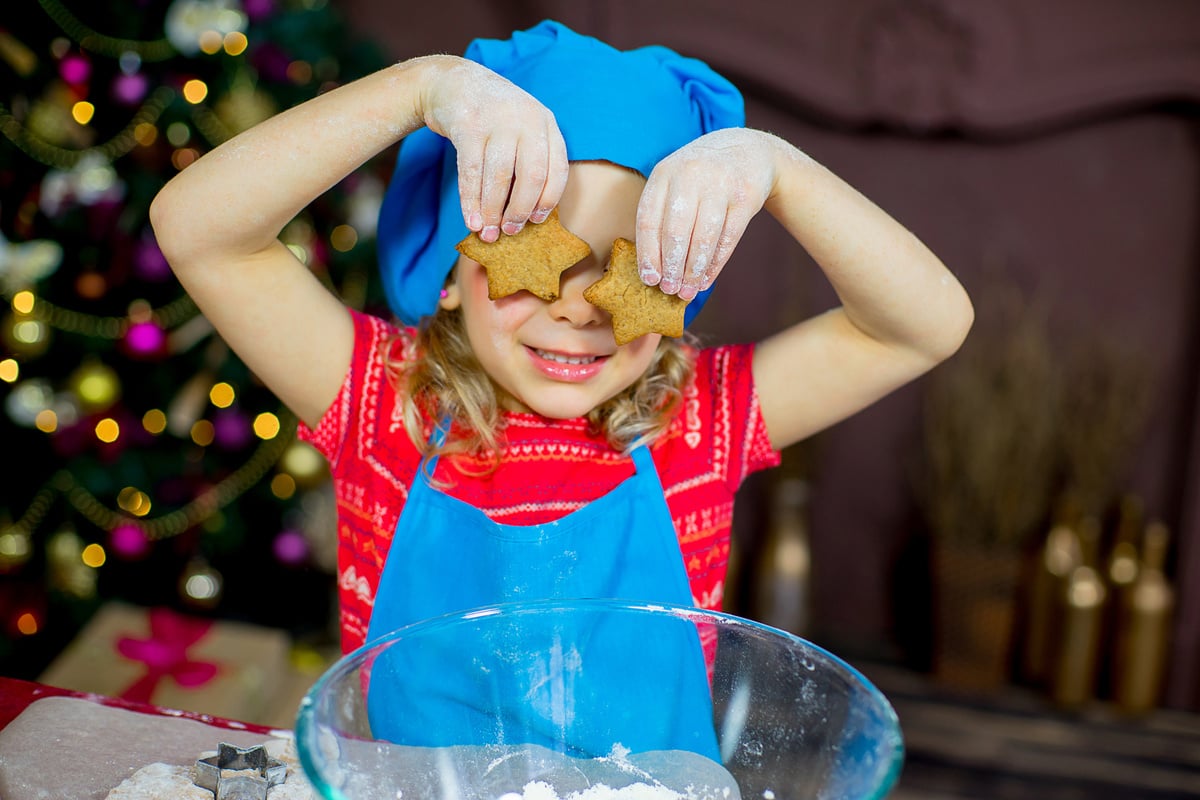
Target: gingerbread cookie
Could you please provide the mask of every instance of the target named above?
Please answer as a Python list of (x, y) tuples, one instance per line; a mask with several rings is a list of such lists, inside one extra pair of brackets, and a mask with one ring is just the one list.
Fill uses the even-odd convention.
[(527, 224), (518, 234), (501, 236), (496, 242), (484, 243), (474, 231), (455, 246), (459, 252), (482, 265), (487, 273), (489, 298), (495, 300), (525, 289), (548, 302), (558, 299), (561, 273), (591, 254), (590, 246), (561, 225), (556, 207), (542, 224)]
[(689, 301), (667, 294), (655, 286), (648, 286), (640, 280), (634, 243), (622, 238), (614, 241), (609, 265), (602, 278), (584, 290), (584, 297), (592, 304), (611, 313), (616, 344), (622, 345), (653, 331), (673, 338), (683, 335), (685, 309)]

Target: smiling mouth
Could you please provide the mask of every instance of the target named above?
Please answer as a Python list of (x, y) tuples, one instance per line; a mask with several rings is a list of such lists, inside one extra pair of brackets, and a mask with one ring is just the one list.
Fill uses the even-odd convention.
[(532, 348), (540, 358), (562, 364), (571, 365), (585, 365), (593, 363), (598, 360), (598, 356), (591, 355), (583, 356), (575, 356), (552, 352), (536, 348)]

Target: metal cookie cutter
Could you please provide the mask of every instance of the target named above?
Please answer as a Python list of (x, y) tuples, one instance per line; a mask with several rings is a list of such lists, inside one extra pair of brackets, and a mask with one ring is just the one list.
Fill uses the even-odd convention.
[(194, 784), (213, 792), (216, 800), (267, 800), (268, 788), (285, 782), (288, 767), (279, 760), (270, 758), (264, 745), (257, 745), (243, 749), (227, 743), (219, 743), (217, 755), (196, 760)]

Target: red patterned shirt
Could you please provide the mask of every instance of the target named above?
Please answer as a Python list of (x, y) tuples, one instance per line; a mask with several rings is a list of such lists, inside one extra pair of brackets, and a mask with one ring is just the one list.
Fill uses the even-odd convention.
[[(314, 431), (301, 424), (300, 438), (313, 444), (330, 461), (338, 504), (338, 578), (343, 649), (348, 651), (363, 644), (379, 577), (421, 456), (402, 425), (396, 388), (387, 376), (386, 361), (409, 350), (415, 330), (397, 328), (373, 316), (353, 312), (356, 346), (345, 383)], [(760, 411), (751, 372), (752, 345), (736, 345), (699, 350), (694, 381), (685, 390), (683, 409), (651, 449), (676, 529), (695, 604), (712, 611), (721, 608), (735, 493), (749, 473), (778, 464), (779, 454), (771, 448)], [(467, 476), (439, 465), (438, 479), (453, 479), (446, 492), (477, 507), (499, 523), (517, 525), (539, 524), (557, 519), (607, 492), (634, 472), (632, 460), (612, 450), (602, 438), (589, 433), (586, 419), (551, 420), (532, 413), (505, 413), (505, 455), (500, 467), (484, 477)]]

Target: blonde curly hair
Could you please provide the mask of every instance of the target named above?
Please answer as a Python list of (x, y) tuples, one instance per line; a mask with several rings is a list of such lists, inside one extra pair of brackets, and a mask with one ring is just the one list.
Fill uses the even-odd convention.
[[(460, 454), (483, 462), (483, 474), (497, 468), (503, 450), (501, 410), (496, 388), (474, 355), (467, 336), (460, 309), (439, 309), (400, 358), (388, 358), (387, 371), (400, 389), (403, 422), (409, 437), (424, 457)], [(681, 340), (663, 337), (646, 371), (632, 385), (586, 415), (593, 430), (603, 433), (613, 448), (625, 454), (656, 439), (669, 426), (681, 404), (684, 389), (694, 374), (696, 350), (695, 340), (688, 334)], [(451, 431), (440, 446), (429, 441), (435, 420), (451, 419)]]

